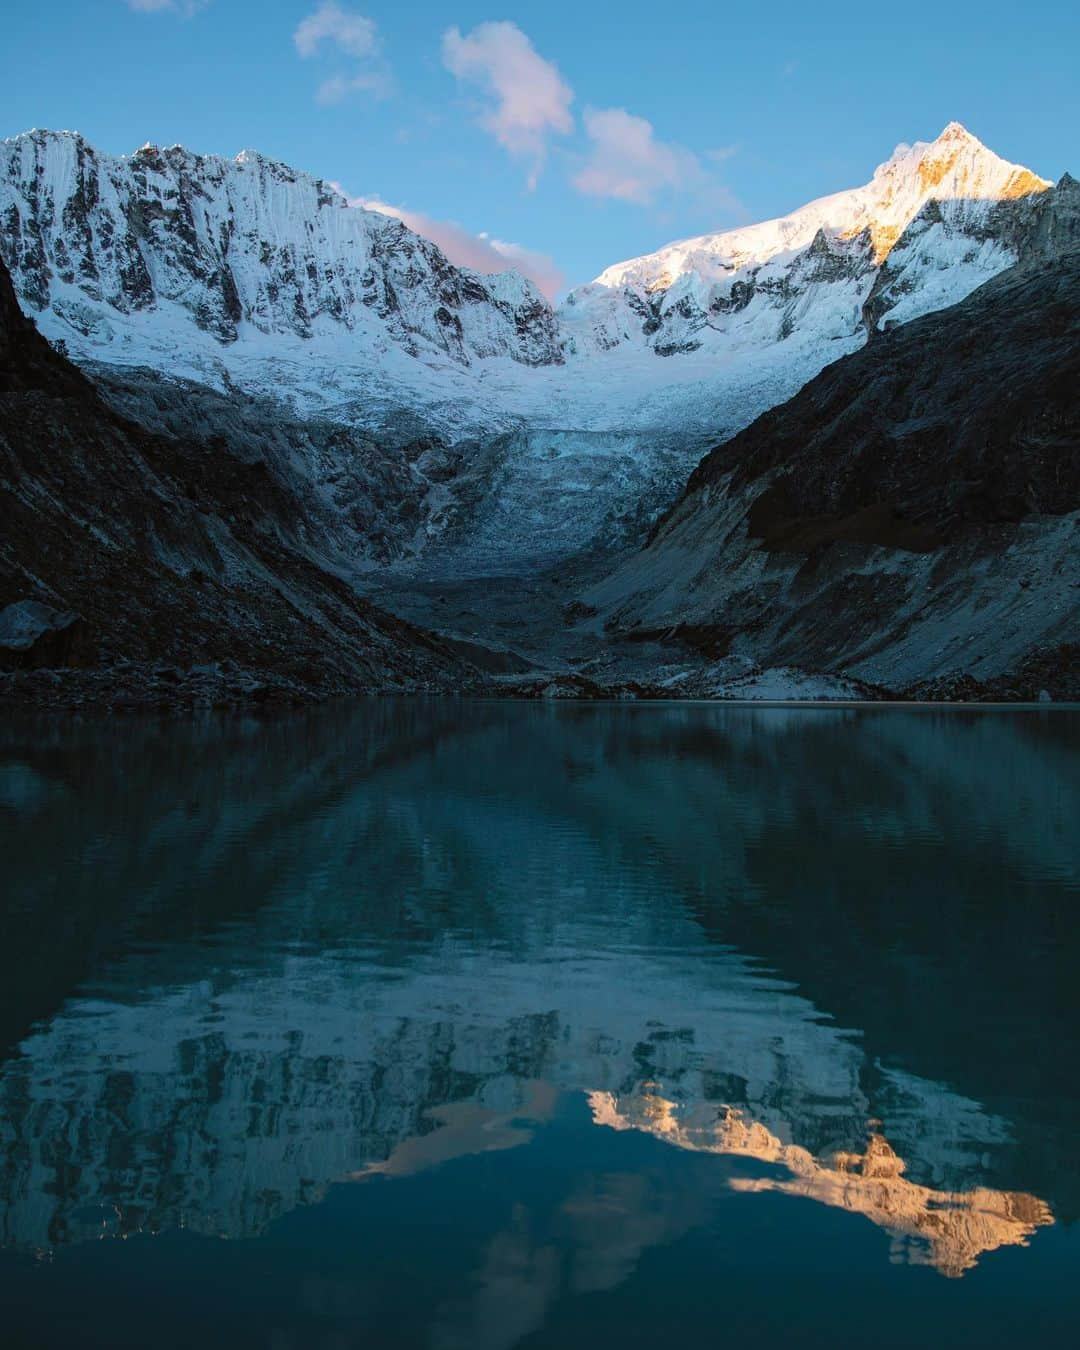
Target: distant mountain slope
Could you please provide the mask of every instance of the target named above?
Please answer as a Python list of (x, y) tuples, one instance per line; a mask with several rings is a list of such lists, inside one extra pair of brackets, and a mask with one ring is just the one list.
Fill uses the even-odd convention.
[(0, 266), (0, 701), (70, 702), (101, 698), (181, 704), (243, 700), (308, 698), (364, 689), (436, 688), (462, 682), (461, 663), (432, 638), (382, 612), (356, 595), (333, 569), (333, 555), (308, 542), (310, 522), (304, 501), (263, 459), (239, 460), (220, 444), (154, 434), (108, 409), (88, 380), (50, 347), (20, 311), (6, 269)]
[(3, 143), (0, 153), (6, 259), (19, 281), (20, 292), (37, 310), (49, 309), (98, 347), (116, 346), (115, 359), (141, 335), (193, 326), (227, 346), (244, 337), (341, 335), (374, 351), (394, 344), (412, 357), (439, 356), (463, 365), (479, 357), (502, 356), (531, 365), (559, 359), (550, 311), (531, 284), (513, 272), (486, 278), (451, 265), (439, 248), (385, 214), (352, 207), (329, 185), (248, 150), (231, 161), (147, 145), (127, 159), (100, 154), (77, 134), (36, 131)]
[[(0, 144), (0, 255), (10, 266), (18, 294), (47, 337), (89, 369), (113, 368), (128, 392), (150, 372), (147, 396), (160, 403), (165, 375), (185, 409), (193, 381), (247, 408), (250, 425), (317, 423), (313, 453), (302, 430), (290, 435), (331, 536), (347, 535), (358, 495), (367, 521), (370, 504), (391, 502), (362, 463), (357, 484), (351, 438), (358, 430), (385, 447), (436, 446), (404, 464), (376, 456), (375, 476), (401, 488), (403, 507), (356, 545), (358, 556), (446, 573), (507, 574), (637, 540), (670, 504), (703, 452), (794, 394), (829, 362), (864, 345), (870, 333), (948, 305), (1025, 256), (1041, 236), (1055, 191), (1037, 175), (999, 158), (956, 123), (933, 142), (900, 148), (866, 186), (824, 198), (780, 220), (681, 243), (610, 269), (554, 312), (528, 283), (511, 273), (486, 278), (451, 265), (436, 246), (385, 215), (350, 207), (329, 185), (249, 151), (232, 160), (148, 146), (129, 157), (103, 156), (74, 133), (31, 132)], [(231, 444), (236, 418), (218, 406), (219, 434)], [(334, 425), (348, 429), (345, 446), (332, 445)]]
[[(873, 290), (876, 314), (906, 319), (953, 301), (1018, 258), (1018, 238), (1030, 227), (1047, 181), (1002, 160), (954, 122), (932, 143), (900, 148), (867, 185), (814, 202), (783, 219), (690, 240), (609, 268), (554, 313), (527, 281), (511, 272), (488, 278), (453, 266), (435, 245), (379, 212), (353, 208), (326, 183), (247, 150), (232, 160), (147, 145), (130, 157), (104, 156), (75, 133), (31, 132), (0, 144), (0, 249), (25, 304), (41, 316), (48, 336), (67, 340), (77, 356), (128, 364), (165, 365), (178, 374), (278, 393), (300, 406), (338, 407), (345, 417), (371, 417), (351, 403), (366, 396), (418, 403), (438, 417), (440, 396), (472, 406), (465, 420), (505, 428), (506, 418), (558, 411), (560, 428), (618, 426), (631, 411), (596, 386), (630, 360), (654, 419), (670, 420), (653, 396), (702, 372), (673, 363), (634, 360), (626, 345), (652, 357), (696, 352), (739, 356), (782, 344), (784, 362), (799, 366), (809, 343), (821, 364), (835, 355), (829, 344), (865, 338), (863, 307)], [(934, 210), (919, 226), (917, 251), (895, 247), (931, 202)], [(336, 381), (324, 367), (336, 356), (344, 369)], [(576, 402), (585, 421), (566, 420)], [(892, 257), (885, 287), (878, 271)], [(626, 402), (618, 378), (613, 398)]]
[[(675, 243), (651, 254), (609, 267), (592, 285), (572, 293), (567, 305), (584, 311), (577, 323), (582, 345), (609, 348), (624, 342), (644, 343), (663, 356), (704, 348), (719, 351), (734, 346), (754, 346), (810, 331), (821, 342), (855, 335), (864, 321), (863, 307), (881, 268), (893, 257), (887, 290), (878, 289), (878, 317), (888, 310), (904, 321), (952, 302), (1017, 259), (1017, 240), (1051, 184), (1025, 168), (1003, 161), (957, 123), (951, 123), (934, 142), (899, 147), (867, 185), (814, 201), (784, 218)], [(896, 244), (932, 203), (934, 209), (918, 231), (919, 251), (901, 251), (902, 264), (893, 256)]]
[(1080, 187), (1066, 179), (1042, 239), (1050, 260), (1029, 262), (988, 283), (959, 305), (876, 337), (865, 349), (829, 366), (798, 395), (707, 456), (648, 545), (589, 596), (615, 629), (693, 640), (768, 665), (808, 665), (898, 688), (962, 682), (1061, 696), (1080, 696)]

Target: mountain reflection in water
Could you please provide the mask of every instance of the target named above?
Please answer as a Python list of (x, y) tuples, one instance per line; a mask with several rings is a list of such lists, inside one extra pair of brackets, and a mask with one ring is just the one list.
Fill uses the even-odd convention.
[[(1080, 886), (1076, 817), (1080, 714), (380, 702), (277, 718), (6, 727), (0, 734), (0, 833), (7, 883), (0, 975), (0, 1291), (29, 1255), (49, 1258), (58, 1281), (90, 1239), (156, 1233), (267, 1242), (307, 1209), (309, 1245), (351, 1191), (375, 1206), (384, 1187), (444, 1188), (465, 1167), (496, 1168), (501, 1208), (487, 1225), (461, 1207), (440, 1213), (437, 1229), (465, 1266), (455, 1292), (416, 1298), (424, 1329), (373, 1343), (508, 1347), (565, 1317), (565, 1301), (632, 1289), (646, 1253), (703, 1239), (770, 1198), (851, 1216), (829, 1241), (874, 1243), (874, 1262), (961, 1277), (1013, 1247), (1037, 1264), (1045, 1232), (1069, 1231), (1080, 1201), (1074, 1141), (1080, 1001), (1072, 975), (1080, 946), (1072, 911)], [(307, 1328), (349, 1322), (356, 1289), (315, 1294), (305, 1283)]]

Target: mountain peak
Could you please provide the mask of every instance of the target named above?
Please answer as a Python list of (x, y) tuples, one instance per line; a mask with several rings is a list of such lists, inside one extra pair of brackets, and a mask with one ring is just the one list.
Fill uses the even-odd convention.
[(934, 141), (898, 146), (892, 157), (877, 169), (869, 189), (869, 224), (876, 263), (884, 262), (899, 236), (927, 202), (987, 203), (1007, 201), (1044, 192), (1053, 185), (1024, 167), (1006, 161), (993, 152), (959, 122), (951, 121)]
[(1000, 171), (1022, 168), (1002, 159), (958, 121), (951, 121), (933, 141), (917, 141), (912, 144), (902, 143), (897, 146), (891, 157), (877, 168), (874, 179), (888, 178), (913, 173), (918, 175), (924, 187), (932, 187), (959, 167), (959, 175), (961, 179), (983, 178), (988, 188), (992, 182), (995, 196), (1003, 176)]
[(595, 281), (605, 287), (639, 286), (646, 293), (669, 289), (677, 280), (688, 275), (704, 284), (725, 283), (734, 269), (759, 266), (778, 256), (808, 247), (819, 231), (845, 242), (869, 233), (874, 265), (882, 264), (904, 231), (929, 201), (955, 202), (962, 213), (969, 204), (1007, 201), (1044, 192), (1052, 185), (1024, 167), (1004, 161), (957, 121), (952, 121), (933, 142), (900, 143), (888, 160), (878, 166), (869, 184), (813, 201), (782, 218), (673, 243), (651, 254), (610, 266)]
[(962, 141), (975, 144), (985, 149), (980, 141), (959, 122), (954, 120), (947, 125), (937, 138), (935, 144), (953, 141)]

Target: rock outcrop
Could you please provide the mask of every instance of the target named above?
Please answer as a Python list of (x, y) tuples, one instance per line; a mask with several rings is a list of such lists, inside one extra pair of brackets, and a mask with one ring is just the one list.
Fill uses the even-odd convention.
[(85, 622), (75, 613), (60, 611), (34, 600), (24, 600), (7, 606), (0, 614), (0, 669), (34, 669), (52, 667), (78, 667), (92, 660), (93, 647), (92, 638)]

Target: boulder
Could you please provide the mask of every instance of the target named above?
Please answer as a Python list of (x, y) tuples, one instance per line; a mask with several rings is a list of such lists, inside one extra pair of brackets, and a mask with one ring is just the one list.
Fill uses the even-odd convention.
[(84, 667), (90, 664), (93, 652), (89, 625), (74, 612), (58, 610), (42, 602), (26, 599), (9, 605), (0, 612), (0, 669), (12, 670), (60, 667)]

